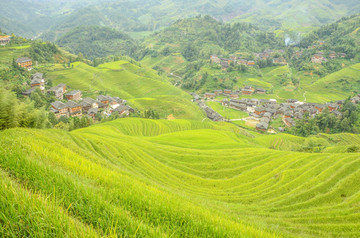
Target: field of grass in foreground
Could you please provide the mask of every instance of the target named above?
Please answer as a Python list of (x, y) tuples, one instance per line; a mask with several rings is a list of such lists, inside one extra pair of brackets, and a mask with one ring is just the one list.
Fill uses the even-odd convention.
[(11, 237), (38, 236), (92, 236), (185, 237), (359, 237), (360, 199), (358, 179), (360, 175), (360, 153), (319, 153), (315, 154), (295, 152), (296, 148), (311, 141), (322, 144), (334, 151), (359, 144), (360, 136), (347, 134), (302, 138), (286, 135), (266, 136), (241, 130), (229, 124), (181, 120), (169, 121), (162, 120), (158, 121), (128, 118), (118, 120), (71, 132), (52, 130), (13, 129), (0, 132), (0, 234)]

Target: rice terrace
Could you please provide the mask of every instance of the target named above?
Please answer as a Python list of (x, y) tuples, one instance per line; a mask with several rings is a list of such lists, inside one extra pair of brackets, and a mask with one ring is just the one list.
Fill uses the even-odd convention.
[(237, 237), (327, 237), (360, 238), (360, 2), (356, 0), (343, 2), (333, 0), (283, 1), (208, 0), (183, 1), (63, 0), (0, 0), (0, 237)]

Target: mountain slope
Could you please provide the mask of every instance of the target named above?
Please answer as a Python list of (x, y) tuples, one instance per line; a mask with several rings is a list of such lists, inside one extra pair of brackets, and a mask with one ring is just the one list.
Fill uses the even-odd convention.
[(136, 43), (130, 37), (125, 34), (106, 27), (92, 26), (81, 26), (71, 30), (55, 42), (60, 46), (63, 47), (73, 53), (77, 54), (81, 52), (86, 58), (91, 59), (97, 57), (105, 57), (109, 55), (127, 55), (133, 58), (138, 47)]
[[(338, 138), (343, 137), (341, 146), (348, 145), (344, 141), (359, 142), (359, 135), (334, 135), (329, 138), (320, 136), (307, 139), (284, 135), (270, 136), (251, 135), (225, 124), (189, 121), (157, 121), (138, 119), (122, 119), (115, 121), (75, 131), (70, 133), (56, 130), (40, 130), (16, 129), (0, 132), (0, 157), (1, 183), (11, 188), (11, 193), (2, 186), (0, 192), (12, 199), (4, 201), (6, 214), (13, 215), (1, 218), (7, 226), (2, 226), (0, 231), (4, 234), (21, 236), (25, 234), (34, 236), (39, 235), (90, 233), (94, 236), (130, 236), (134, 235), (152, 237), (166, 236), (183, 237), (282, 237), (353, 237), (359, 235), (359, 184), (357, 180), (359, 173), (359, 153), (324, 153), (310, 154), (289, 151), (293, 145), (319, 144), (336, 147)], [(26, 231), (22, 222), (12, 222), (11, 218), (20, 213), (28, 222)], [(45, 210), (58, 211), (58, 215), (47, 219), (48, 213), (30, 212)], [(10, 203), (20, 204), (20, 198), (27, 202), (21, 202), (21, 209), (11, 209)], [(280, 150), (268, 149), (269, 145)], [(78, 229), (74, 230), (74, 223), (78, 224)], [(41, 224), (35, 222), (42, 219)]]
[(74, 67), (70, 69), (65, 69), (62, 67), (57, 67), (57, 70), (51, 71), (47, 74), (48, 78), (52, 80), (54, 84), (65, 83), (72, 88), (82, 90), (86, 96), (95, 96), (105, 92), (109, 95), (123, 98), (129, 101), (132, 106), (142, 111), (152, 109), (159, 113), (161, 118), (167, 118), (168, 115), (173, 114), (175, 118), (194, 119), (203, 119), (203, 114), (196, 104), (191, 102), (192, 97), (188, 94), (172, 85), (168, 82), (166, 78), (160, 77), (156, 72), (145, 67), (139, 67), (136, 63), (123, 60), (104, 64), (94, 67), (81, 63), (73, 63)]
[[(95, 0), (65, 1), (19, 0), (10, 1), (0, 0), (0, 14), (10, 23), (5, 31), (10, 31), (24, 36), (33, 37), (44, 32), (43, 39), (53, 41), (71, 29), (81, 25), (90, 25), (107, 26), (121, 31), (132, 32), (153, 31), (171, 24), (177, 20), (202, 14), (214, 16), (216, 19), (250, 21), (261, 23), (267, 22), (270, 26), (277, 28), (282, 24), (286, 27), (317, 25), (331, 22), (343, 16), (360, 12), (360, 4), (357, 0), (347, 1), (331, 0), (307, 1), (293, 0), (286, 1), (280, 0), (259, 0), (250, 2), (243, 0), (200, 0), (192, 1), (168, 0), (164, 1), (150, 0), (146, 1), (142, 0), (131, 1), (121, 0)], [(11, 25), (19, 25), (19, 29), (13, 29)], [(0, 27), (4, 29), (5, 25), (0, 23)]]

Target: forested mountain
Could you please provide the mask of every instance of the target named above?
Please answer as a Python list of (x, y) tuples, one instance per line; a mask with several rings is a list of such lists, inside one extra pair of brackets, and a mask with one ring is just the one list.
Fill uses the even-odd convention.
[(335, 50), (344, 52), (354, 57), (356, 53), (360, 52), (360, 15), (354, 15), (349, 17), (345, 17), (334, 23), (322, 26), (321, 28), (312, 32), (302, 39), (299, 46), (305, 47), (309, 47), (315, 42), (320, 40), (325, 42), (327, 46)]
[(283, 26), (288, 28), (328, 23), (348, 14), (360, 12), (360, 1), (320, 0), (316, 1), (308, 0), (304, 1), (296, 0), (287, 1), (279, 0), (275, 1), (259, 0), (250, 2), (245, 0), (198, 0), (194, 1), (184, 0), (168, 0), (164, 1), (152, 0), (82, 0), (76, 1), (64, 0), (60, 1), (50, 0), (15, 0), (11, 1), (0, 0), (0, 14), (3, 18), (0, 22), (0, 27), (6, 32), (12, 32), (33, 38), (43, 32), (42, 39), (55, 41), (63, 34), (75, 27), (82, 25), (93, 25), (106, 26), (128, 32), (136, 32), (153, 31), (169, 25), (179, 19), (195, 16), (199, 14), (208, 15), (226, 21), (251, 21), (276, 28)]
[(207, 59), (212, 54), (233, 53), (237, 51), (254, 52), (259, 52), (268, 48), (277, 49), (285, 47), (284, 41), (282, 37), (277, 37), (273, 32), (265, 32), (261, 30), (255, 25), (248, 23), (241, 23), (229, 24), (220, 22), (208, 16), (202, 17), (198, 17), (179, 20), (171, 26), (159, 32), (154, 34), (146, 39), (144, 44), (151, 54), (153, 49), (161, 53), (171, 52), (176, 53), (181, 53), (187, 60), (192, 61), (199, 58)]
[(92, 59), (95, 57), (104, 57), (110, 55), (128, 55), (134, 57), (137, 51), (137, 43), (127, 35), (123, 33), (117, 31), (110, 28), (97, 26), (81, 26), (73, 29), (69, 32), (56, 41), (57, 44), (63, 47), (73, 53), (77, 54), (81, 53), (88, 58)]

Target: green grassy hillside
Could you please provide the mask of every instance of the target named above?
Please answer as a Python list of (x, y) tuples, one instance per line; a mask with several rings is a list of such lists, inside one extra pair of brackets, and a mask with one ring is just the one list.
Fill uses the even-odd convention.
[(140, 67), (127, 61), (118, 61), (99, 65), (98, 67), (94, 67), (81, 63), (75, 63), (73, 68), (65, 68), (60, 65), (54, 67), (52, 71), (48, 73), (48, 78), (52, 80), (54, 84), (65, 83), (72, 88), (84, 91), (84, 95), (94, 97), (104, 92), (109, 95), (121, 97), (129, 101), (133, 107), (135, 107), (142, 111), (151, 108), (160, 114), (160, 117), (165, 118), (172, 113), (176, 118), (195, 119), (202, 119), (203, 115), (197, 105), (191, 102), (191, 96), (170, 84), (166, 79), (157, 75), (156, 71), (144, 67)]
[(290, 144), (306, 143), (310, 140), (323, 143), (335, 148), (359, 142), (359, 136), (347, 135), (318, 136), (306, 139), (289, 136), (267, 136), (246, 133), (228, 124), (179, 120), (174, 121), (134, 119), (127, 118), (71, 132), (52, 130), (13, 129), (0, 132), (0, 195), (1, 220), (0, 233), (6, 236), (87, 236), (192, 237), (355, 237), (359, 235), (360, 212), (359, 207), (359, 153), (323, 153), (311, 154), (290, 151)]

